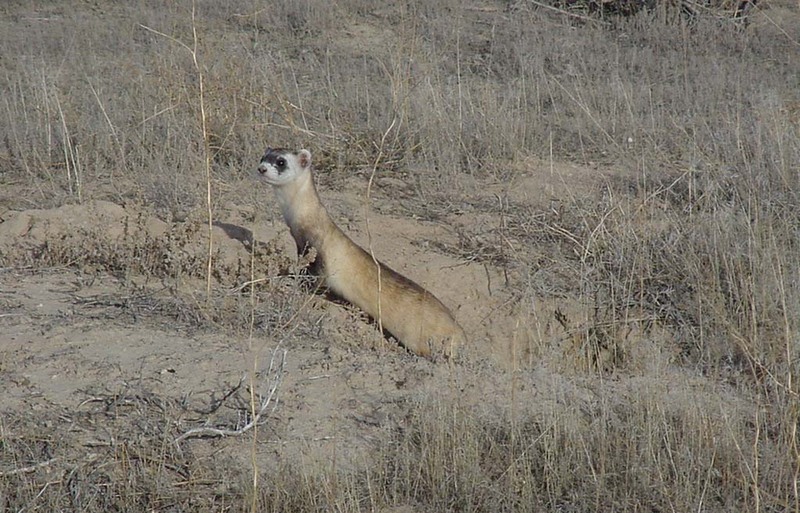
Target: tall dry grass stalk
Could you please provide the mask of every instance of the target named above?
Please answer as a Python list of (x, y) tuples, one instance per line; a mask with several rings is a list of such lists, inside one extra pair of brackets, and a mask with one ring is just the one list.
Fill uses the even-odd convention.
[[(258, 359), (254, 342), (256, 313), (258, 305), (256, 295), (256, 281), (255, 240), (251, 241), (249, 293), (250, 311), (247, 337), (249, 354), (253, 364), (250, 368), (250, 383), (249, 398), (250, 414), (254, 419), (257, 414), (256, 385), (256, 380), (258, 369)], [(252, 492), (250, 506), (251, 513), (257, 513), (258, 507), (259, 473), (257, 445), (258, 439), (258, 425), (252, 431), (250, 450), (250, 458), (252, 477)]]
[(378, 146), (376, 158), (373, 164), (367, 186), (364, 205), (365, 215), (365, 223), (368, 241), (367, 249), (377, 270), (377, 305), (378, 317), (377, 321), (381, 338), (384, 334), (382, 320), (382, 285), (381, 266), (377, 258), (374, 253), (372, 242), (372, 233), (370, 227), (370, 205), (372, 186), (379, 165), (384, 155), (384, 147), (386, 139), (396, 124), (397, 118), (393, 118), (391, 123), (386, 130), (383, 135)]
[(210, 307), (212, 288), (213, 254), (214, 247), (213, 232), (212, 173), (211, 175), (212, 154), (210, 146), (205, 94), (205, 81), (203, 69), (198, 58), (199, 42), (196, 19), (196, 3), (192, 0), (191, 17), (191, 26), (192, 42), (191, 46), (174, 37), (142, 24), (139, 25), (148, 31), (170, 40), (189, 52), (197, 78), (198, 84), (197, 94), (199, 110), (199, 116), (203, 153), (206, 190), (206, 213), (208, 242), (207, 251), (206, 276), (206, 305)]
[(204, 74), (198, 59), (198, 38), (195, 14), (196, 10), (195, 1), (192, 1), (192, 45), (191, 54), (194, 67), (198, 77), (198, 99), (200, 111), (200, 117), (204, 156), (206, 185), (206, 199), (208, 238), (208, 247), (206, 277), (206, 299), (207, 303), (211, 302), (213, 252), (214, 247), (213, 238), (213, 215), (212, 192), (211, 162), (212, 158), (208, 131), (206, 110), (205, 95)]

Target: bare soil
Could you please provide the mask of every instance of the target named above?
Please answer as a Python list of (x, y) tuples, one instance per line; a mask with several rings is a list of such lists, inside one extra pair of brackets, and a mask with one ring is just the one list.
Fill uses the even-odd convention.
[[(8, 413), (29, 410), (94, 411), (103, 397), (147, 393), (162, 400), (191, 405), (210, 403), (235, 389), (254, 364), (264, 373), (274, 350), (286, 350), (286, 363), (277, 406), (265, 425), (259, 461), (267, 466), (272, 459), (305, 460), (365, 458), (383, 432), (402, 422), (408, 402), (432, 395), (457, 395), (461, 404), (479, 405), (502, 399), (510, 386), (505, 371), (528, 361), (533, 350), (540, 357), (561, 353), (569, 336), (552, 318), (553, 299), (535, 298), (542, 319), (532, 320), (529, 312), (523, 313), (505, 282), (504, 268), (481, 260), (470, 262), (453, 254), (459, 245), (453, 225), (480, 227), (477, 233), (500, 230), (503, 219), (473, 211), (460, 211), (436, 221), (389, 213), (398, 208), (392, 182), (377, 182), (370, 212), (364, 211), (365, 178), (354, 177), (337, 190), (321, 192), (335, 219), (359, 244), (368, 247), (367, 215), (374, 253), (391, 267), (421, 283), (453, 310), (470, 337), (455, 363), (435, 363), (413, 356), (391, 340), (381, 338), (375, 326), (351, 305), (336, 303), (294, 284), (306, 301), (298, 314), (314, 327), (300, 335), (286, 337), (283, 333), (247, 335), (245, 326), (226, 330), (223, 321), (209, 322), (179, 313), (174, 297), (200, 305), (204, 300), (201, 278), (193, 277), (169, 287), (140, 275), (117, 276), (93, 267), (7, 268), (0, 275), (3, 312), (0, 339), (3, 393), (0, 409)], [(134, 240), (156, 245), (179, 227), (133, 209), (102, 201), (45, 210), (7, 211), (0, 226), (0, 253), (19, 261), (67, 246), (79, 253), (85, 248), (129, 248)], [(252, 231), (256, 245), (276, 245), (275, 261), (292, 262), (294, 243), (272, 203), (269, 186), (256, 184), (263, 189), (264, 205), (233, 206), (219, 214), (214, 233), (215, 277), (233, 277), (252, 256), (239, 235)], [(597, 169), (531, 163), (516, 181), (486, 187), (468, 203), (507, 198), (538, 206), (567, 192), (597, 190), (606, 175)], [(206, 228), (198, 224), (183, 246), (170, 248), (185, 260), (204, 260)], [(260, 208), (272, 213), (260, 223), (245, 225), (240, 212)], [(186, 412), (181, 418), (168, 419), (175, 434), (207, 419), (188, 418)], [(233, 294), (235, 282), (226, 278), (213, 284), (223, 294)], [(233, 439), (218, 449), (240, 454), (242, 441)], [(567, 312), (579, 308), (563, 300), (558, 307)], [(254, 278), (274, 278), (258, 267)], [(516, 249), (509, 239), (507, 252)], [(98, 432), (82, 436), (101, 437)]]

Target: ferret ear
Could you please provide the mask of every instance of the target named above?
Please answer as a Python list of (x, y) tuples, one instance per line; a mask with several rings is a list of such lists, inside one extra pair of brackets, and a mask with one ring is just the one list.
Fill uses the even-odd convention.
[(306, 168), (311, 165), (311, 153), (305, 149), (301, 149), (298, 154), (298, 159), (301, 167)]

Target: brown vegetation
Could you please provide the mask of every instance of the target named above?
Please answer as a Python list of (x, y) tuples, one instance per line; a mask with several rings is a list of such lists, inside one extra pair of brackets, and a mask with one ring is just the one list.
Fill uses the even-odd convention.
[[(795, 1), (760, 2), (745, 27), (721, 16), (682, 18), (666, 7), (596, 24), (532, 2), (218, 2), (185, 2), (7, 2), (0, 10), (0, 120), (0, 433), (0, 511), (800, 511), (800, 287), (800, 173), (799, 83), (800, 7)], [(448, 366), (420, 361), (379, 337), (357, 312), (311, 294), (284, 245), (289, 239), (266, 188), (255, 187), (252, 175), (266, 144), (314, 149), (322, 197), (342, 227), (363, 245), (366, 214), (376, 255), (453, 304), (471, 339), (464, 355)], [(241, 434), (225, 438), (179, 438), (198, 426)], [(364, 193), (374, 167), (375, 185), (367, 212)], [(265, 401), (279, 384), (277, 403)]]

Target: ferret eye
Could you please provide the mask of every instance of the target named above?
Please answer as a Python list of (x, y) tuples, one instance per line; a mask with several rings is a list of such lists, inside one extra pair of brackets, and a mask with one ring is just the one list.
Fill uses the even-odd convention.
[(283, 158), (278, 158), (276, 161), (276, 165), (281, 168), (285, 166), (286, 164), (286, 160)]

